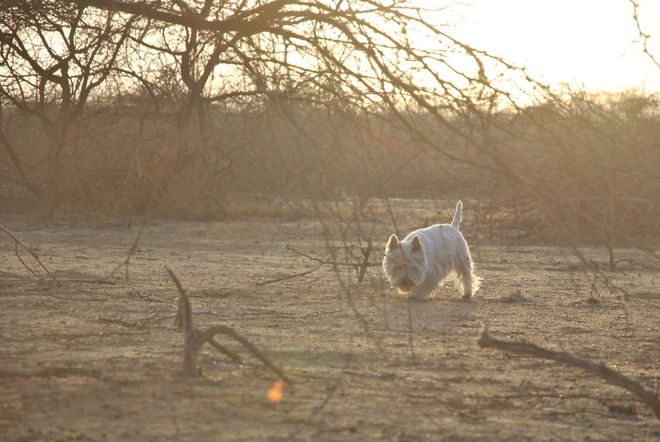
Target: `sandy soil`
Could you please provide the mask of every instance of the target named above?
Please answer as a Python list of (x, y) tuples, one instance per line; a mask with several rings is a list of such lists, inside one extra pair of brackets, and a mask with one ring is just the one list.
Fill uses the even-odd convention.
[[(477, 347), (476, 340), (484, 324), (496, 338), (526, 341), (605, 363), (654, 390), (660, 374), (660, 267), (636, 252), (621, 252), (622, 257), (631, 259), (605, 275), (628, 289), (627, 297), (604, 290), (594, 292), (579, 263), (552, 247), (481, 242), (467, 234), (483, 285), (471, 303), (462, 301), (452, 286), (443, 286), (432, 300), (411, 303), (389, 291), (378, 267), (370, 268), (365, 283), (358, 284), (351, 269), (337, 273), (328, 265), (306, 276), (263, 285), (257, 283), (315, 268), (315, 262), (282, 248), (283, 243), (312, 256), (325, 256), (327, 229), (314, 220), (289, 218), (255, 218), (224, 222), (149, 222), (127, 267), (121, 265), (106, 285), (108, 274), (125, 260), (139, 227), (88, 225), (44, 227), (8, 219), (3, 223), (36, 250), (62, 286), (34, 278), (15, 257), (13, 242), (3, 234), (0, 240), (0, 439), (9, 441), (40, 440), (197, 440), (652, 440), (660, 438), (660, 422), (629, 393), (580, 370), (552, 362)], [(177, 293), (164, 268), (172, 268), (190, 294), (198, 327), (226, 324), (251, 341), (288, 374), (294, 383), (285, 385), (281, 402), (270, 402), (266, 395), (276, 376), (237, 343), (224, 337), (219, 340), (243, 358), (240, 365), (210, 347), (204, 347), (199, 361), (203, 377), (185, 380), (181, 376), (183, 335), (173, 324)], [(374, 223), (371, 230), (379, 245), (371, 260), (378, 262), (389, 231), (386, 223)], [(87, 374), (47, 372), (57, 366), (98, 370)], [(46, 370), (47, 376), (19, 377), (20, 370)], [(605, 263), (605, 254), (595, 249), (586, 251), (591, 258)]]

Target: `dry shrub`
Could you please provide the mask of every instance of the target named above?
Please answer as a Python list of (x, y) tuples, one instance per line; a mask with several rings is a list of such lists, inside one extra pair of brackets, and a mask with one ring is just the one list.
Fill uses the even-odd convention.
[(528, 119), (537, 119), (534, 125), (524, 121), (517, 123), (524, 126), (525, 137), (532, 141), (532, 154), (519, 153), (523, 165), (529, 172), (523, 175), (536, 187), (531, 191), (541, 196), (537, 199), (543, 203), (539, 211), (545, 218), (546, 237), (568, 239), (578, 243), (591, 242), (605, 245), (610, 250), (621, 245), (633, 245), (629, 239), (650, 240), (658, 237), (658, 218), (660, 214), (660, 181), (656, 178), (660, 165), (660, 115), (657, 111), (657, 97), (625, 94), (614, 97), (595, 97), (582, 94), (572, 96), (567, 109), (560, 109), (556, 106), (548, 105), (529, 110)]
[[(253, 104), (238, 110), (222, 105), (207, 105), (198, 119), (183, 125), (174, 112), (155, 114), (147, 103), (134, 98), (132, 102), (90, 106), (72, 129), (60, 165), (60, 205), (81, 211), (102, 210), (122, 215), (147, 214), (183, 219), (213, 219), (250, 214), (251, 209), (266, 216), (299, 216), (302, 205), (278, 203), (280, 208), (244, 202), (245, 195), (264, 195), (268, 201), (355, 200), (360, 211), (372, 200), (393, 197), (473, 200), (471, 222), (483, 236), (556, 240), (560, 238), (603, 244), (612, 249), (629, 237), (644, 239), (657, 238), (660, 213), (660, 182), (656, 179), (660, 164), (660, 128), (656, 97), (631, 94), (595, 97), (574, 95), (564, 103), (552, 102), (514, 112), (498, 112), (487, 135), (497, 138), (497, 155), (507, 159), (508, 171), (491, 171), (459, 159), (467, 154), (459, 138), (449, 133), (440, 133), (451, 155), (430, 150), (384, 116), (349, 115), (336, 106), (320, 107), (302, 103)], [(25, 169), (38, 188), (47, 158), (45, 135), (35, 119), (14, 112), (3, 129), (19, 153)], [(1, 191), (4, 199), (30, 196), (11, 167), (4, 166)]]

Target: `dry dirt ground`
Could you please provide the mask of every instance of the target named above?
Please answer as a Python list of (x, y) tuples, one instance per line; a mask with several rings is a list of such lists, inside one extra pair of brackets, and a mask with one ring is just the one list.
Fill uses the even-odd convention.
[[(107, 285), (108, 274), (126, 259), (140, 226), (67, 224), (46, 227), (13, 219), (0, 220), (35, 250), (62, 285), (34, 278), (15, 257), (13, 241), (0, 233), (0, 439), (10, 441), (41, 440), (221, 441), (243, 440), (657, 440), (660, 436), (660, 422), (629, 393), (578, 369), (531, 357), (478, 348), (475, 342), (485, 324), (493, 337), (530, 342), (605, 363), (652, 390), (657, 389), (660, 360), (660, 266), (637, 252), (621, 252), (621, 268), (604, 274), (628, 289), (628, 296), (591, 288), (592, 282), (576, 261), (553, 247), (478, 241), (466, 231), (483, 285), (471, 302), (463, 302), (452, 286), (443, 286), (432, 300), (410, 303), (388, 289), (378, 267), (370, 267), (365, 283), (357, 284), (350, 269), (336, 273), (329, 264), (305, 276), (262, 285), (256, 283), (313, 269), (316, 263), (281, 247), (283, 243), (317, 258), (325, 255), (329, 229), (311, 218), (253, 217), (225, 222), (148, 221), (128, 266), (120, 266)], [(266, 396), (277, 377), (236, 342), (220, 336), (220, 341), (244, 359), (240, 365), (207, 345), (198, 359), (203, 377), (184, 380), (181, 375), (183, 336), (173, 323), (177, 293), (165, 270), (169, 266), (189, 293), (199, 328), (220, 324), (232, 327), (288, 373), (293, 383), (284, 385), (282, 401), (272, 403)], [(371, 230), (379, 245), (371, 260), (377, 262), (389, 230), (387, 222), (372, 222)], [(57, 366), (97, 370), (86, 373), (55, 373)], [(591, 258), (605, 263), (607, 255), (596, 249), (586, 251)], [(21, 370), (44, 370), (44, 376), (20, 377)], [(403, 220), (399, 226), (403, 232), (414, 223)], [(25, 252), (20, 255), (36, 269)]]

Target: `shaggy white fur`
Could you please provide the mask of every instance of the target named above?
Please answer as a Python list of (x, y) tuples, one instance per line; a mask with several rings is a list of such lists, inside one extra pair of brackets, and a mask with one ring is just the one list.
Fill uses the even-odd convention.
[(462, 202), (458, 201), (453, 219), (451, 224), (439, 224), (414, 231), (400, 241), (396, 235), (392, 234), (386, 246), (383, 267), (385, 275), (390, 282), (391, 288), (396, 288), (403, 293), (408, 293), (410, 299), (420, 299), (429, 296), (440, 283), (449, 279), (453, 279), (456, 287), (463, 295), (463, 299), (469, 299), (479, 287), (480, 279), (474, 275), (474, 268), (467, 243), (459, 229), (462, 218)]

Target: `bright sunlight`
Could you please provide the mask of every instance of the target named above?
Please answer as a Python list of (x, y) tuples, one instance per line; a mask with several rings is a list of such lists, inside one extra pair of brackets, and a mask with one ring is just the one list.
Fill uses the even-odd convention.
[[(627, 0), (540, 0), (536, 1), (518, 0), (471, 0), (451, 7), (458, 20), (449, 24), (454, 35), (478, 48), (486, 50), (520, 66), (525, 66), (531, 75), (547, 83), (557, 85), (562, 84), (591, 91), (607, 90), (612, 91), (631, 88), (654, 91), (660, 87), (660, 70), (643, 51), (643, 44), (633, 17), (633, 4)], [(660, 52), (660, 1), (642, 0), (638, 2), (641, 30), (648, 35), (647, 45), (651, 54)], [(440, 19), (447, 23), (447, 9)]]

